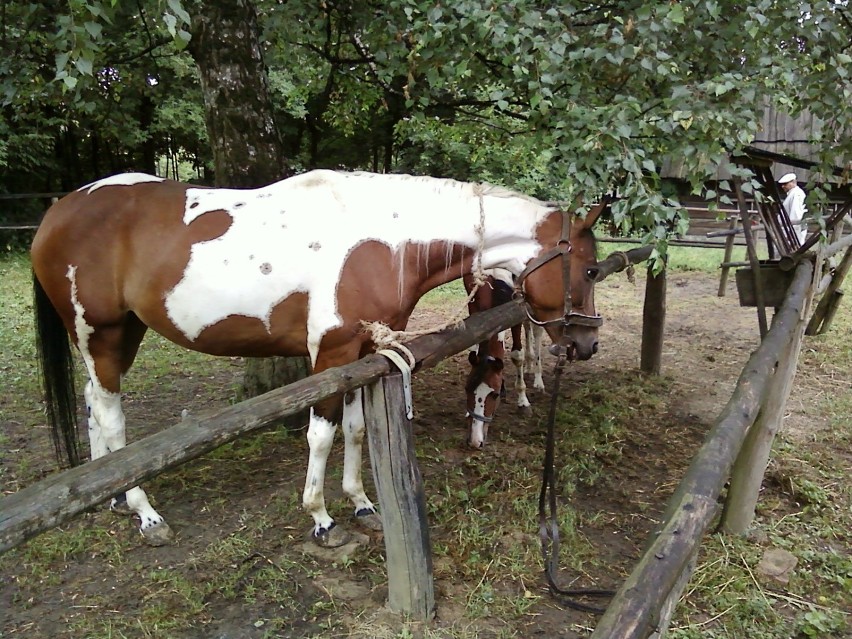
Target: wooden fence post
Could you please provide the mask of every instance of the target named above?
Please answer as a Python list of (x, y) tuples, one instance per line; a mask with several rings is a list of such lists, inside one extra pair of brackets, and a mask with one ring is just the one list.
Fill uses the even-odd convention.
[(364, 389), (365, 408), (371, 464), (383, 523), (388, 578), (389, 606), (391, 610), (409, 615), (413, 620), (426, 621), (432, 618), (435, 607), (431, 547), (426, 510), (425, 494), (415, 454), (411, 423), (406, 414), (402, 376), (398, 372), (384, 377)]
[(667, 277), (665, 268), (655, 276), (650, 265), (647, 271), (646, 287), (643, 310), (643, 320), (640, 365), (641, 371), (650, 374), (659, 375), (661, 371), (661, 366), (664, 330), (665, 330)]
[(726, 237), (725, 244), (724, 255), (721, 267), (721, 272), (719, 286), (717, 294), (718, 297), (724, 297), (726, 293), (726, 287), (730, 269), (730, 263), (732, 258), (734, 245), (736, 237), (735, 232), (737, 229), (739, 218), (735, 216), (729, 216), (731, 233)]
[(811, 336), (827, 331), (842, 296), (840, 288), (852, 265), (852, 245), (847, 250), (839, 265), (835, 269), (834, 275), (816, 308), (804, 334)]

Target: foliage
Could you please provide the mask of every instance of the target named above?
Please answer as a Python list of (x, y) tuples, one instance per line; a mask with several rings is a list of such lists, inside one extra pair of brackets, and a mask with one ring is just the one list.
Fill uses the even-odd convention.
[[(547, 167), (553, 189), (550, 194), (565, 199), (616, 188), (623, 197), (613, 210), (618, 223), (627, 223), (631, 211), (647, 211), (642, 226), (678, 230), (679, 221), (660, 194), (659, 170), (666, 157), (681, 160), (694, 192), (701, 192), (705, 180), (729, 154), (752, 141), (764, 104), (782, 95), (781, 105), (794, 115), (806, 107), (827, 122), (822, 134), (827, 157), (847, 149), (848, 136), (839, 135), (849, 120), (849, 82), (845, 71), (850, 30), (846, 5), (825, 1), (802, 5), (765, 0), (737, 6), (696, 0), (659, 4), (628, 2), (618, 6), (571, 2), (548, 8), (533, 0), (498, 4), (469, 0), (445, 7), (424, 1), (396, 0), (380, 8), (327, 3), (324, 10), (305, 2), (298, 14), (311, 16), (290, 26), (290, 43), (315, 54), (335, 72), (329, 77), (338, 92), (328, 98), (344, 100), (352, 113), (382, 104), (390, 114), (400, 98), (405, 104), (397, 128), (404, 144), (423, 144), (423, 133), (447, 127), (456, 133), (429, 139), (425, 151), (427, 167), (453, 171), (466, 170), (475, 176), (475, 160), (466, 167), (457, 166), (469, 132), (497, 139), (497, 152), (536, 149), (552, 158)], [(444, 167), (435, 167), (439, 149), (447, 154)], [(297, 10), (293, 2), (280, 11)], [(303, 23), (311, 29), (296, 35)]]
[[(446, 5), (421, 0), (392, 0), (383, 4), (256, 0), (269, 76), (286, 153), (295, 169), (322, 166), (420, 172), (499, 182), (550, 199), (588, 198), (616, 189), (621, 197), (613, 207), (614, 220), (624, 230), (638, 229), (650, 241), (684, 230), (683, 212), (661, 182), (660, 170), (668, 158), (678, 160), (693, 193), (704, 193), (705, 181), (725, 158), (753, 140), (765, 104), (771, 103), (794, 116), (806, 109), (824, 122), (816, 140), (825, 161), (849, 156), (851, 22), (847, 3), (821, 0), (805, 4), (763, 0), (742, 4), (707, 1), (596, 3), (569, 1), (553, 6), (533, 0), (504, 3), (463, 0)], [(29, 163), (44, 173), (61, 168), (48, 150), (66, 131), (80, 140), (70, 154), (86, 154), (94, 130), (104, 139), (90, 153), (88, 173), (138, 166), (151, 154), (176, 153), (200, 166), (209, 159), (192, 61), (185, 52), (192, 16), (203, 10), (202, 3), (176, 0), (148, 0), (132, 5), (111, 0), (81, 0), (37, 4), (21, 0), (6, 3), (0, 88), (5, 107), (0, 126), (13, 132), (0, 146), (0, 178), (8, 184), (16, 173), (9, 168)], [(141, 117), (147, 100), (154, 104), (153, 122)], [(107, 163), (96, 159), (108, 149), (121, 151)], [(42, 136), (42, 144), (28, 145), (26, 136)], [(84, 177), (67, 168), (69, 183)]]

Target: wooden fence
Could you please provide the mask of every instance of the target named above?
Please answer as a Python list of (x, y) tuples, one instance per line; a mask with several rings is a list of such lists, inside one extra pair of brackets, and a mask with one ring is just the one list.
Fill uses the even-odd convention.
[[(421, 620), (429, 619), (434, 611), (431, 551), (424, 493), (416, 458), (411, 426), (405, 414), (401, 376), (386, 358), (375, 354), (343, 367), (329, 370), (219, 411), (190, 417), (176, 425), (87, 464), (55, 475), (0, 500), (0, 553), (127, 489), (234, 439), (304, 409), (329, 396), (366, 385), (365, 406), (371, 460), (383, 523), (391, 609)], [(691, 574), (701, 538), (719, 511), (718, 498), (727, 479), (732, 477), (721, 527), (739, 533), (750, 524), (771, 440), (780, 423), (817, 279), (813, 262), (807, 258), (799, 263), (784, 303), (774, 317), (772, 327), (743, 370), (733, 394), (669, 502), (663, 523), (654, 531), (636, 567), (619, 590), (591, 636), (599, 639), (662, 637), (681, 592)], [(417, 369), (429, 367), (501, 330), (520, 322), (526, 315), (521, 304), (513, 302), (467, 319), (459, 328), (417, 338), (407, 345), (417, 360)], [(649, 256), (651, 246), (611, 255), (601, 263), (601, 279)]]

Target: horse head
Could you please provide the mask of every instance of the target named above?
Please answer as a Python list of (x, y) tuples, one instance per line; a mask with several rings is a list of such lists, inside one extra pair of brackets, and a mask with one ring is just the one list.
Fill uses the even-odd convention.
[[(598, 351), (598, 329), (602, 321), (595, 308), (594, 289), (598, 274), (595, 236), (591, 228), (604, 208), (605, 202), (591, 210), (584, 219), (574, 214), (556, 211), (550, 214), (538, 229), (537, 238), (543, 248), (538, 257), (530, 261), (517, 286), (527, 303), (530, 319), (545, 328), (553, 343), (550, 352), (557, 355), (564, 348), (568, 359), (588, 360)], [(568, 273), (567, 287), (564, 275), (567, 269)]]
[(483, 448), (487, 437), (489, 424), (493, 421), (496, 410), (502, 395), (503, 383), (503, 371), (504, 367), (502, 358), (491, 355), (479, 356), (476, 352), (470, 351), (469, 360), (471, 367), (465, 386), (467, 410), (466, 414), (470, 435), (467, 443), (472, 447), (478, 449)]

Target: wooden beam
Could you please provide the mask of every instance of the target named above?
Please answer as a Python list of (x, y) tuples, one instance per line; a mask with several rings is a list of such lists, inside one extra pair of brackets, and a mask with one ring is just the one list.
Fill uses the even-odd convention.
[(764, 338), (767, 333), (767, 323), (760, 267), (755, 245), (754, 239), (751, 233), (751, 227), (748, 213), (748, 209), (741, 186), (741, 182), (740, 178), (734, 178), (734, 182), (736, 194), (740, 209), (741, 221), (744, 234), (746, 240), (747, 252), (753, 273), (754, 291), (757, 308), (759, 327), (761, 338)]
[(600, 282), (610, 275), (621, 271), (632, 265), (648, 260), (655, 248), (653, 245), (647, 245), (642, 247), (631, 249), (625, 252), (618, 251), (612, 253), (606, 258), (598, 263), (598, 275), (596, 281)]

